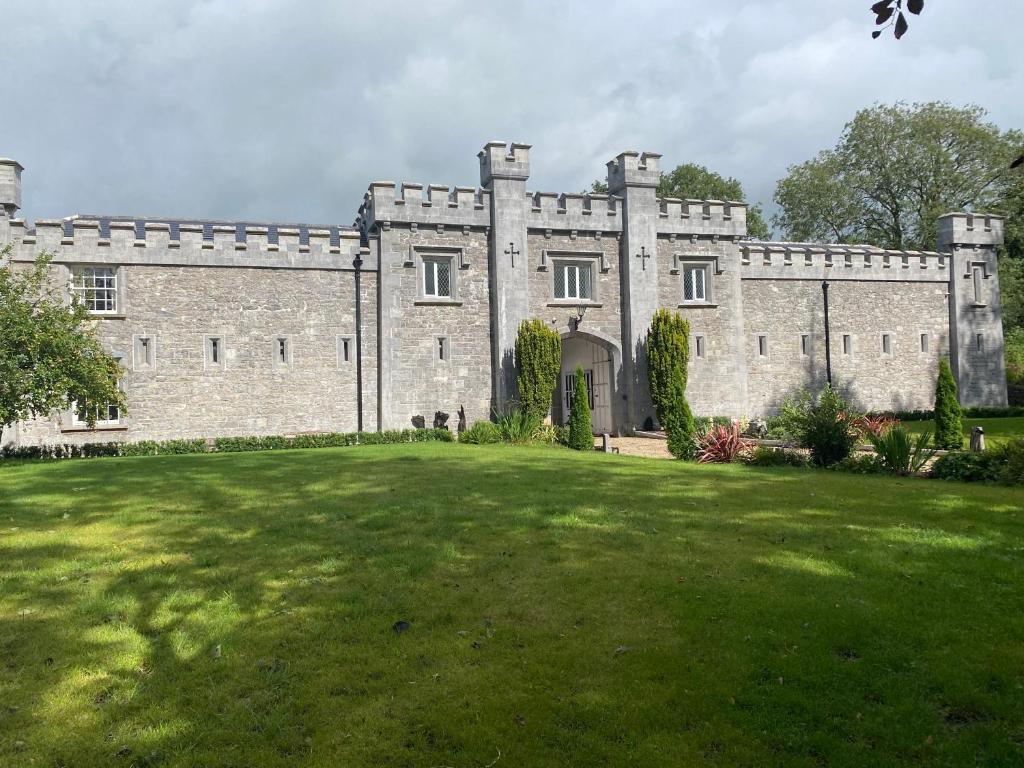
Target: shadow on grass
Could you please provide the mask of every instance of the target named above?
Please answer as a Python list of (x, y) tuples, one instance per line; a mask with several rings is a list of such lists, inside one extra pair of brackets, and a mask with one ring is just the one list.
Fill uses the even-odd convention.
[[(3, 657), (0, 757), (58, 764), (213, 765), (261, 764), (483, 765), (500, 749), (510, 763), (562, 765), (581, 753), (610, 763), (668, 757), (726, 763), (777, 759), (871, 764), (879, 756), (920, 764), (978, 754), (1020, 755), (1013, 724), (1022, 713), (1014, 664), (1023, 636), (1019, 607), (1021, 494), (1015, 491), (817, 472), (693, 466), (554, 450), (429, 446), (390, 447), (87, 461), (0, 468), (0, 647)], [(410, 622), (407, 633), (391, 630), (397, 620)]]

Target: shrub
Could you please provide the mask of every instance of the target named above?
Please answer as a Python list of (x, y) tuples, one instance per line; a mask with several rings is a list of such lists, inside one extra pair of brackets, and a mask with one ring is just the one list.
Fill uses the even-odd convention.
[(476, 422), (462, 433), (459, 437), (459, 442), (470, 444), (491, 444), (500, 442), (501, 438), (498, 428), (493, 422), (480, 420)]
[(877, 455), (869, 453), (863, 453), (850, 455), (835, 464), (831, 465), (830, 469), (859, 474), (877, 474), (884, 473), (888, 471), (882, 463)]
[(541, 424), (534, 432), (532, 439), (537, 442), (551, 444), (565, 444), (567, 437), (567, 430), (563, 427), (551, 424)]
[(1000, 481), (1000, 458), (995, 451), (986, 451), (979, 453), (951, 452), (936, 459), (931, 469), (931, 476), (939, 479), (972, 482), (992, 483)]
[(754, 446), (753, 442), (743, 437), (739, 423), (735, 422), (729, 426), (715, 425), (704, 435), (697, 440), (697, 453), (698, 463), (728, 463), (734, 461), (743, 453), (750, 450)]
[(932, 436), (929, 429), (913, 438), (902, 425), (896, 425), (879, 435), (869, 432), (867, 436), (875, 450), (878, 460), (885, 469), (893, 474), (906, 475), (917, 474), (935, 454), (935, 450), (927, 446)]
[(584, 373), (581, 367), (577, 367), (575, 375), (574, 392), (570, 410), (568, 447), (578, 450), (593, 450), (594, 443), (592, 426)]
[(808, 457), (800, 452), (782, 449), (775, 449), (765, 446), (759, 446), (742, 458), (744, 461), (752, 466), (769, 467), (789, 466), (794, 467), (807, 467), (809, 463)]
[(694, 442), (695, 428), (693, 416), (685, 396), (687, 378), (689, 323), (678, 314), (661, 308), (655, 314), (647, 334), (648, 378), (651, 397), (659, 422), (667, 434), (669, 451), (677, 458), (692, 458), (695, 446)]
[(948, 450), (957, 450), (961, 448), (963, 443), (963, 435), (962, 412), (958, 399), (957, 387), (955, 382), (947, 359), (942, 358), (939, 363), (939, 370), (936, 387), (934, 416), (936, 429), (935, 438), (935, 443), (938, 447)]
[(557, 387), (561, 364), (561, 338), (558, 332), (548, 326), (540, 319), (521, 321), (515, 344), (515, 355), (519, 401), (523, 411), (534, 425), (539, 425), (550, 411), (553, 395)]
[(854, 426), (857, 416), (851, 410), (849, 405), (830, 385), (826, 385), (816, 403), (806, 391), (783, 406), (786, 429), (795, 435), (800, 445), (810, 450), (810, 461), (817, 466), (830, 466), (849, 456), (856, 442), (856, 430)]
[(1000, 462), (999, 481), (1011, 485), (1019, 485), (1024, 484), (1024, 439), (1018, 438), (1010, 441), (995, 450), (996, 457)]
[(512, 405), (503, 410), (495, 412), (494, 419), (501, 440), (513, 443), (523, 443), (532, 439), (540, 422), (534, 420), (533, 416), (524, 409)]

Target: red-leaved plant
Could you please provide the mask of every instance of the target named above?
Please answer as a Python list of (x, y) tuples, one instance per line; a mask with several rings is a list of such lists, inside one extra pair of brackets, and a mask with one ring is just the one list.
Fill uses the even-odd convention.
[(742, 437), (740, 426), (738, 422), (733, 422), (730, 426), (716, 425), (698, 439), (698, 463), (728, 463), (734, 461), (740, 454), (753, 448), (754, 442)]
[(879, 415), (867, 415), (859, 416), (854, 422), (854, 426), (861, 435), (866, 438), (870, 436), (881, 437), (888, 433), (892, 428), (900, 423), (898, 419), (890, 415), (884, 414)]

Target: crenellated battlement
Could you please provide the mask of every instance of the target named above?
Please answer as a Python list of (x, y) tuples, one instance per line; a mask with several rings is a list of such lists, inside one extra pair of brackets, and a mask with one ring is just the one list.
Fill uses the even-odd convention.
[(661, 178), (660, 165), (661, 154), (649, 152), (625, 151), (607, 163), (607, 181), (610, 194), (617, 194), (627, 187), (641, 187), (656, 188)]
[(524, 181), (530, 177), (530, 170), (529, 151), (532, 145), (514, 142), (509, 144), (503, 141), (492, 141), (487, 143), (479, 153), (481, 185), (486, 188), (491, 188), (494, 179), (508, 179)]
[(659, 234), (691, 234), (714, 235), (729, 237), (742, 237), (746, 235), (746, 223), (747, 205), (741, 202), (713, 200), (666, 198), (658, 198), (659, 216), (658, 228)]
[(622, 198), (614, 195), (541, 192), (526, 192), (527, 227), (531, 229), (612, 232), (622, 231)]
[(950, 256), (946, 253), (883, 249), (867, 245), (817, 244), (756, 241), (739, 243), (742, 279), (821, 280), (948, 282), (950, 270)]
[(1000, 216), (988, 214), (977, 214), (961, 212), (946, 213), (938, 219), (938, 243), (940, 248), (948, 248), (952, 246), (994, 246), (1002, 243), (1004, 236), (1004, 219)]
[(303, 225), (256, 224), (243, 222), (207, 222), (168, 220), (157, 221), (101, 217), (70, 217), (65, 219), (37, 220), (31, 228), (23, 219), (10, 220), (10, 231), (15, 260), (31, 260), (41, 251), (53, 252), (56, 263), (91, 263), (294, 268), (299, 269), (352, 269), (351, 259), (361, 250), (358, 230), (338, 226), (322, 227)]
[(404, 182), (398, 185), (390, 181), (371, 182), (358, 211), (355, 226), (367, 233), (375, 224), (396, 222), (437, 225), (486, 227), (490, 225), (490, 190), (464, 186), (451, 187), (444, 185)]

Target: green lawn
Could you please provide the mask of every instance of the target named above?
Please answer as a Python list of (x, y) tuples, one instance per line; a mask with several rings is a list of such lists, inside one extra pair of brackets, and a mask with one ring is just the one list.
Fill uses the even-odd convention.
[[(965, 448), (969, 445), (971, 431), (974, 426), (980, 426), (984, 429), (987, 445), (996, 445), (1004, 443), (1010, 439), (1024, 437), (1024, 417), (976, 418), (964, 417), (963, 422), (964, 426)], [(934, 434), (935, 426), (932, 420), (926, 421), (911, 421), (903, 422), (909, 431), (913, 433), (919, 433), (927, 429)]]
[(709, 467), (545, 448), (427, 444), (301, 451), (74, 461), (0, 466), (0, 765), (7, 766), (616, 766), (1009, 766), (1024, 764), (1024, 490), (811, 471)]

